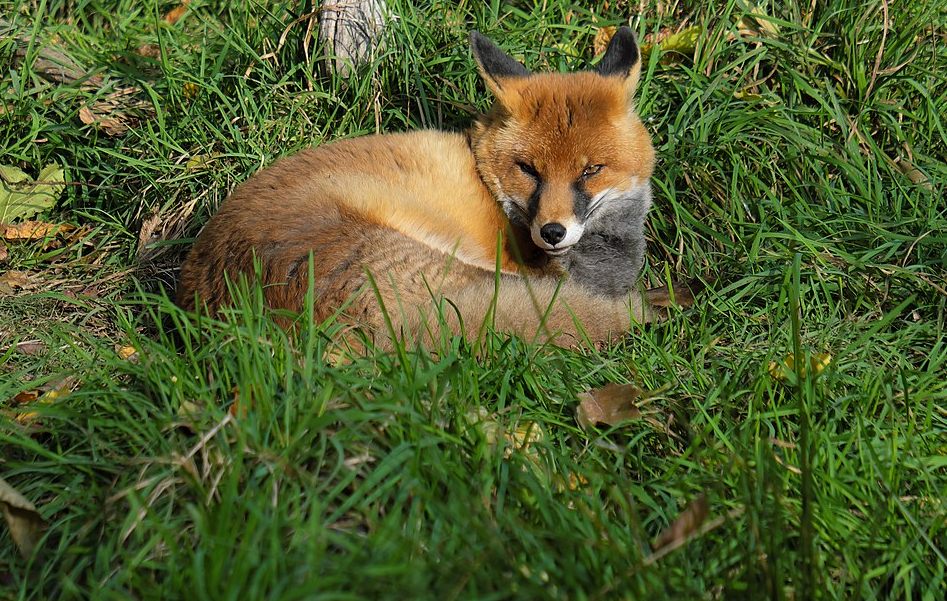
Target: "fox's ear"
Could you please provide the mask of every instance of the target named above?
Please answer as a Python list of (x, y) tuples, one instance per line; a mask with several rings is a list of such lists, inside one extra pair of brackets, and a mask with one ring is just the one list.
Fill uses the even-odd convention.
[(629, 27), (623, 26), (618, 29), (613, 36), (601, 60), (595, 69), (600, 75), (608, 77), (620, 77), (625, 78), (629, 96), (633, 95), (639, 79), (641, 70), (641, 57), (639, 47), (634, 33)]
[(529, 70), (523, 65), (507, 54), (488, 38), (476, 31), (470, 31), (470, 43), (473, 54), (485, 83), (500, 100), (503, 94), (503, 81), (512, 78), (526, 77), (530, 74)]

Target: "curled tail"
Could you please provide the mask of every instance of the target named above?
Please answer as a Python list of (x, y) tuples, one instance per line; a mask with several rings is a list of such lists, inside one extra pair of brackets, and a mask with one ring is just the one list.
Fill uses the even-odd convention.
[(496, 331), (518, 336), (528, 342), (548, 343), (568, 347), (589, 343), (597, 345), (619, 338), (630, 330), (633, 324), (651, 321), (652, 313), (639, 294), (633, 293), (624, 298), (610, 298), (595, 294), (575, 284), (548, 279), (530, 280), (515, 276), (505, 276), (496, 281), (474, 282), (459, 288), (445, 291), (440, 298), (432, 298), (430, 303), (417, 306), (390, 316), (392, 328), (398, 337), (427, 346), (437, 341), (444, 334), (465, 336), (470, 340), (478, 340), (488, 326)]

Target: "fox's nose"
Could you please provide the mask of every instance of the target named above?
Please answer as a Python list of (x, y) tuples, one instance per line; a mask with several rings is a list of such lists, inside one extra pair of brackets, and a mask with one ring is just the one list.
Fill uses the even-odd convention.
[(543, 226), (540, 231), (540, 235), (544, 241), (552, 245), (554, 245), (561, 241), (565, 237), (567, 229), (562, 224), (553, 222), (555, 223), (549, 223)]

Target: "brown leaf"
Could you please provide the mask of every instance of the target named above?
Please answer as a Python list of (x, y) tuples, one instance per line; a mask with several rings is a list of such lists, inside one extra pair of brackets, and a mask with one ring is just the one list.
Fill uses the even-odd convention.
[(593, 55), (597, 56), (605, 52), (609, 44), (617, 29), (615, 26), (607, 26), (598, 29), (593, 42)]
[(87, 125), (94, 125), (103, 130), (107, 134), (111, 136), (118, 136), (126, 132), (128, 128), (120, 118), (111, 117), (101, 114), (97, 114), (87, 107), (82, 107), (79, 112), (79, 117), (82, 122)]
[(40, 390), (29, 390), (25, 391), (22, 391), (14, 396), (12, 400), (13, 404), (17, 404), (16, 405), (29, 403), (34, 401), (38, 398), (40, 394)]
[(20, 223), (3, 225), (3, 238), (10, 241), (34, 240), (52, 237), (62, 233), (70, 232), (76, 227), (68, 224), (56, 224), (39, 221), (25, 221)]
[(631, 384), (609, 384), (601, 388), (594, 389), (578, 395), (580, 403), (577, 413), (577, 420), (582, 427), (588, 428), (600, 423), (615, 425), (624, 420), (639, 418), (641, 413), (635, 402), (641, 395), (641, 389)]
[(161, 50), (159, 46), (155, 44), (141, 44), (135, 51), (135, 53), (142, 57), (147, 58), (151, 58), (155, 59), (160, 58), (161, 54)]
[(0, 477), (0, 507), (14, 542), (23, 557), (30, 558), (46, 526), (45, 522), (33, 504)]
[(933, 189), (930, 179), (908, 159), (903, 157), (898, 157), (892, 161), (895, 165), (913, 184), (921, 186), (928, 190)]
[(13, 294), (14, 290), (18, 289), (26, 291), (36, 288), (39, 284), (34, 281), (28, 273), (22, 271), (10, 270), (0, 276), (0, 294)]
[[(27, 396), (32, 396), (32, 400), (25, 402), (33, 402), (41, 404), (51, 404), (71, 394), (73, 385), (77, 379), (73, 377), (67, 377), (63, 379), (41, 387), (39, 392), (43, 393), (37, 398), (35, 395), (36, 391), (30, 391)], [(28, 411), (16, 415), (14, 419), (17, 423), (24, 424), (28, 424), (32, 422), (39, 416), (39, 412), (35, 411)], [(13, 399), (15, 400), (25, 393), (20, 393)], [(19, 404), (26, 404), (22, 402)]]
[(190, 0), (182, 0), (180, 4), (166, 13), (164, 17), (164, 21), (170, 24), (175, 24), (185, 13)]
[(681, 546), (704, 522), (708, 514), (708, 503), (705, 495), (701, 494), (689, 504), (669, 526), (655, 538), (652, 548), (656, 552), (671, 547), (675, 548)]
[(139, 233), (137, 253), (140, 257), (147, 254), (147, 245), (151, 243), (157, 239), (156, 231), (161, 224), (161, 217), (156, 213), (147, 218), (143, 222)]
[(7, 260), (8, 256), (8, 250), (6, 246), (3, 242), (0, 242), (0, 262), (4, 262)]
[(667, 285), (647, 290), (645, 296), (649, 304), (654, 307), (668, 308), (675, 306), (686, 308), (693, 306), (694, 302), (694, 293), (693, 289), (699, 286), (695, 284), (672, 283), (669, 287)]
[(142, 119), (151, 117), (154, 113), (154, 107), (149, 101), (139, 99), (135, 95), (141, 92), (140, 88), (133, 86), (119, 89), (96, 101), (92, 105), (80, 108), (78, 116), (85, 125), (93, 125), (112, 137), (121, 135), (139, 124)]
[(46, 345), (42, 342), (38, 340), (29, 340), (17, 344), (16, 347), (17, 352), (30, 356), (41, 354), (46, 351)]

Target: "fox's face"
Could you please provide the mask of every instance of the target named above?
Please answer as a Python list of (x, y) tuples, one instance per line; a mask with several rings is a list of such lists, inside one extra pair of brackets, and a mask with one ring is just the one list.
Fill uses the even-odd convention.
[(471, 43), (483, 77), (498, 101), (491, 112), (476, 124), (470, 134), (480, 176), (503, 207), (511, 222), (528, 229), (533, 242), (552, 256), (566, 253), (582, 236), (587, 223), (610, 204), (635, 201), (648, 202), (646, 192), (654, 163), (654, 151), (648, 134), (633, 108), (633, 97), (640, 70), (640, 56), (635, 38), (628, 28), (618, 29), (597, 69), (589, 72), (533, 74), (478, 33), (471, 34)]

